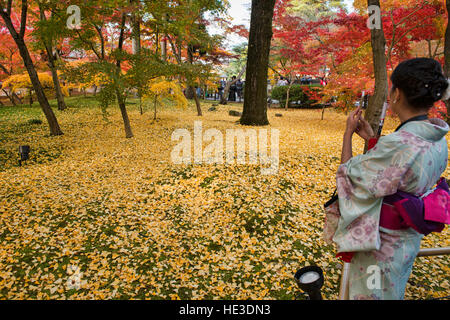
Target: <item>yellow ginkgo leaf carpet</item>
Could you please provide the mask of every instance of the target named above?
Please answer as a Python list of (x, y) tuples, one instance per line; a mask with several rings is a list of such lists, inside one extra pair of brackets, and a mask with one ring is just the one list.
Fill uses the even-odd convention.
[[(214, 128), (224, 133), (228, 129), (250, 129), (237, 124), (235, 118), (228, 115), (229, 110), (243, 111), (241, 105), (218, 106), (216, 111), (207, 112), (208, 104), (203, 105), (204, 117), (197, 117), (193, 104), (185, 110), (167, 108), (158, 110), (158, 120), (153, 121), (153, 112), (149, 109), (141, 116), (136, 104), (128, 106), (134, 138), (126, 140), (118, 107), (110, 107), (107, 122), (98, 107), (83, 107), (83, 99), (66, 111), (56, 111), (64, 136), (50, 138), (45, 120), (38, 107), (0, 107), (0, 299), (295, 299), (300, 294), (293, 277), (295, 270), (315, 263), (324, 269), (326, 279), (323, 291), (325, 299), (337, 299), (341, 267), (333, 247), (325, 245), (321, 238), (324, 217), (322, 207), (335, 190), (335, 173), (338, 168), (346, 115), (327, 109), (321, 121), (321, 110), (269, 110), (270, 129), (280, 129), (279, 171), (277, 175), (262, 175), (258, 165), (195, 164), (174, 165), (169, 154), (177, 143), (170, 140), (175, 129), (184, 128), (192, 132), (195, 121), (201, 120), (204, 129)], [(450, 257), (417, 258), (405, 299), (424, 299), (449, 295)], [(422, 243), (423, 247), (450, 246), (448, 227), (443, 233), (429, 236)], [(18, 145), (30, 144), (32, 157), (20, 168), (17, 163)], [(354, 137), (354, 155), (363, 151), (362, 139)], [(384, 133), (391, 133), (399, 123), (388, 118)], [(43, 120), (42, 124), (29, 121), (37, 118)]]

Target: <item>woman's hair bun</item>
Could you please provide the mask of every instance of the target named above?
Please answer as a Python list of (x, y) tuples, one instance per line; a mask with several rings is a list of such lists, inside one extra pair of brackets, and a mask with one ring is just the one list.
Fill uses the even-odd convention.
[(435, 99), (435, 102), (440, 100), (443, 98), (444, 94), (448, 88), (449, 84), (447, 79), (443, 77), (443, 74), (442, 76), (430, 83), (430, 92), (431, 96)]
[(433, 59), (425, 58), (417, 58), (408, 60), (407, 60), (399, 64), (392, 74), (391, 78), (394, 88), (399, 88), (404, 92), (410, 106), (416, 109), (428, 109), (432, 107), (434, 103), (440, 100), (448, 100), (450, 97), (450, 84), (447, 78), (443, 76), (442, 68), (439, 62)]

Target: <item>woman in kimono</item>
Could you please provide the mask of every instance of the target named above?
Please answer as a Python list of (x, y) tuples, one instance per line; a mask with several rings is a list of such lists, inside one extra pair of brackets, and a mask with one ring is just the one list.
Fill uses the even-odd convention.
[(391, 77), (392, 86), (389, 94), (391, 111), (398, 116), (401, 124), (394, 133), (381, 137), (375, 146), (365, 154), (352, 157), (352, 138), (355, 133), (367, 141), (375, 135), (369, 124), (362, 116), (360, 107), (350, 114), (344, 136), (341, 164), (337, 172), (337, 185), (339, 200), (333, 204), (336, 215), (333, 222), (328, 213), (325, 228), (325, 238), (336, 243), (339, 252), (344, 261), (350, 262), (349, 295), (350, 300), (365, 299), (396, 300), (403, 299), (405, 288), (418, 252), (423, 235), (411, 228), (399, 230), (391, 230), (380, 226), (380, 212), (384, 197), (395, 193), (399, 190), (418, 196), (423, 195), (435, 185), (447, 167), (448, 147), (445, 137), (450, 128), (445, 121), (436, 118), (428, 119), (427, 114), (436, 101), (449, 99), (450, 84), (444, 76), (440, 64), (432, 59), (420, 58), (405, 61), (396, 68)]

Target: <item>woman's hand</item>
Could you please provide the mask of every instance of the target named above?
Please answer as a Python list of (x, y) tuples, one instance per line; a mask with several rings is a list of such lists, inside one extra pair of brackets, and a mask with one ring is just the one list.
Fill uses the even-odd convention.
[(368, 121), (364, 119), (362, 115), (360, 117), (359, 123), (355, 131), (360, 137), (367, 141), (375, 136), (374, 132), (371, 126)]
[(348, 116), (346, 130), (344, 135), (342, 152), (341, 157), (341, 164), (346, 163), (351, 157), (352, 159), (352, 137), (358, 126), (360, 119), (362, 111), (360, 107), (357, 108), (357, 109), (350, 113), (349, 118)]
[(358, 107), (357, 109), (351, 112), (347, 120), (346, 133), (346, 134), (353, 135), (353, 133), (357, 130), (362, 113), (361, 107)]

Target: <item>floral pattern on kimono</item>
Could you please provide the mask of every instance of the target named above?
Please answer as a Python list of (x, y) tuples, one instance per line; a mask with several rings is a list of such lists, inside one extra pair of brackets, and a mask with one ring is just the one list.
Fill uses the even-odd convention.
[[(420, 242), (423, 236), (412, 229), (393, 231), (379, 226), (381, 208), (384, 197), (395, 193), (399, 190), (417, 195), (421, 195), (433, 187), (447, 167), (448, 157), (448, 146), (445, 137), (449, 130), (447, 123), (439, 119), (430, 119), (430, 122), (418, 121), (409, 122), (396, 132), (380, 138), (376, 146), (364, 154), (356, 156), (339, 166), (336, 177), (339, 200), (325, 210), (326, 216), (324, 231), (324, 238), (327, 243), (335, 243), (339, 252), (356, 252), (350, 265), (350, 299), (402, 299), (407, 281), (411, 272), (415, 257), (420, 248)], [(381, 271), (381, 289), (369, 289), (367, 282), (371, 275), (368, 271), (369, 266), (378, 266)]]

